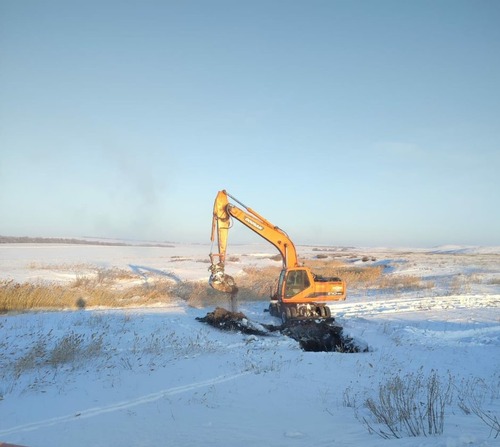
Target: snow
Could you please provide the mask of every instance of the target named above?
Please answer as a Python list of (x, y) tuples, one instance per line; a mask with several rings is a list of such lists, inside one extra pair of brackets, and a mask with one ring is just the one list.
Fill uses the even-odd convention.
[[(435, 286), (428, 289), (387, 291), (351, 290), (346, 301), (332, 304), (330, 308), (346, 334), (369, 346), (369, 352), (354, 354), (331, 352), (303, 352), (295, 341), (275, 332), (266, 337), (224, 332), (196, 321), (214, 308), (193, 308), (180, 300), (161, 307), (0, 314), (0, 441), (29, 446), (200, 446), (333, 446), (500, 446), (500, 438), (474, 414), (466, 414), (459, 405), (469, 379), (481, 379), (492, 387), (483, 406), (500, 420), (500, 249), (493, 247), (452, 247), (427, 249), (351, 248), (325, 248), (327, 253), (345, 254), (344, 260), (361, 265), (364, 254), (377, 258), (367, 264), (384, 265), (387, 275), (417, 275)], [(163, 247), (33, 244), (1, 244), (0, 249), (0, 280), (67, 283), (96, 267), (128, 269), (146, 275), (167, 274), (181, 281), (207, 280), (209, 246), (180, 244)], [(387, 440), (369, 431), (361, 421), (366, 397), (377, 397), (378, 386), (397, 376), (427, 375), (434, 371), (454, 385), (454, 398), (447, 407), (443, 434)], [(244, 265), (277, 265), (268, 258), (277, 253), (264, 244), (231, 246), (236, 261), (228, 264), (228, 273), (239, 275)], [(36, 364), (35, 349), (52, 349), (65, 337), (78, 345), (78, 356), (61, 364)], [(265, 311), (266, 301), (239, 303), (239, 310), (256, 323), (278, 323)], [(315, 247), (298, 246), (301, 259), (312, 258), (319, 253)], [(14, 367), (22, 362), (35, 364), (20, 371)]]

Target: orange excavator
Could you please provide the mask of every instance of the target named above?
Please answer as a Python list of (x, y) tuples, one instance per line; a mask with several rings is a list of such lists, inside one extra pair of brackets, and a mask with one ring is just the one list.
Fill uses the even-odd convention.
[(213, 243), (217, 236), (218, 253), (210, 253), (211, 266), (209, 267), (210, 275), (209, 284), (216, 290), (234, 295), (238, 291), (234, 278), (225, 273), (225, 266), (228, 234), (232, 224), (232, 218), (237, 220), (277, 248), (282, 257), (283, 265), (277, 283), (277, 287), (271, 298), (269, 309), (271, 315), (281, 318), (283, 322), (293, 319), (304, 319), (331, 318), (331, 312), (326, 302), (346, 300), (346, 288), (345, 283), (342, 279), (335, 277), (324, 277), (314, 274), (308, 267), (299, 265), (295, 246), (284, 230), (274, 225), (252, 209), (244, 205), (224, 190), (218, 192), (214, 203), (211, 240)]

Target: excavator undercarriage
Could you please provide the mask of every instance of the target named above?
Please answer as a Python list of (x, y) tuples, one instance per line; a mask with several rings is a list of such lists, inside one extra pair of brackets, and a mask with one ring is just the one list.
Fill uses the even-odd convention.
[(284, 324), (285, 323), (290, 320), (313, 319), (328, 319), (332, 317), (330, 308), (325, 303), (309, 303), (287, 304), (280, 303), (278, 300), (271, 300), (269, 307), (269, 311), (272, 316), (280, 318)]

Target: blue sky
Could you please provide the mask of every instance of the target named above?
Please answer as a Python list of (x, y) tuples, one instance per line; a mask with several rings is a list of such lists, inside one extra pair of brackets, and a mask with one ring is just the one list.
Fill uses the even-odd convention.
[[(88, 236), (201, 243), (209, 241), (213, 200), (218, 190), (224, 189), (288, 232), (296, 244), (310, 244), (424, 247), (445, 244), (500, 245), (500, 1), (361, 1), (259, 1), (190, 1), (0, 0), (0, 234), (15, 236), (75, 237)], [(255, 241), (253, 233), (236, 223), (229, 243)]]

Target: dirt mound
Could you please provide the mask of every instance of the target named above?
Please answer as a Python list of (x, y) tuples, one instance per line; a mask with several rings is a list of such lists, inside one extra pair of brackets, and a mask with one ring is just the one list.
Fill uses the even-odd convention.
[(197, 321), (204, 322), (222, 330), (243, 332), (242, 333), (254, 335), (268, 335), (268, 330), (263, 326), (253, 323), (242, 313), (229, 311), (223, 308), (217, 307), (213, 312), (209, 312), (205, 317), (200, 317), (196, 318)]
[(352, 338), (344, 336), (342, 327), (337, 324), (331, 319), (325, 320), (289, 320), (281, 332), (299, 342), (300, 347), (305, 351), (312, 352), (336, 352), (351, 353), (364, 352), (368, 350), (357, 345)]
[(286, 323), (278, 326), (270, 325), (263, 325), (252, 322), (242, 313), (229, 311), (223, 308), (217, 307), (213, 312), (209, 312), (205, 317), (199, 317), (195, 320), (209, 324), (217, 328), (228, 331), (236, 331), (247, 334), (256, 335), (269, 335), (269, 333), (278, 331), (287, 336), (299, 342), (300, 347), (305, 351), (311, 352), (341, 352), (348, 353), (365, 352), (369, 349), (357, 345), (352, 338), (344, 336), (342, 327), (336, 324), (332, 318), (324, 320), (290, 320)]

